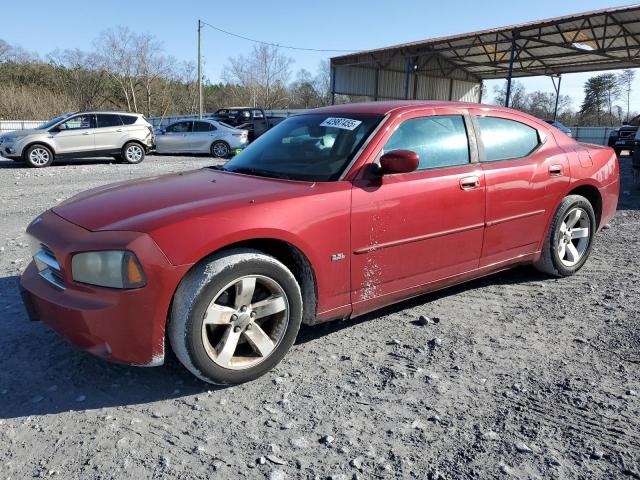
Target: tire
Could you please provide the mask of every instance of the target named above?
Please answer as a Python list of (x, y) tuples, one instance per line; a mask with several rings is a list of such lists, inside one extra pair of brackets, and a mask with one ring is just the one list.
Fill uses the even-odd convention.
[[(256, 379), (270, 370), (283, 358), (295, 341), (302, 319), (303, 306), (300, 288), (294, 276), (286, 266), (273, 257), (251, 249), (231, 249), (214, 255), (194, 267), (181, 282), (174, 297), (168, 327), (168, 335), (171, 346), (179, 361), (192, 373), (203, 381), (216, 384), (238, 384)], [(241, 304), (248, 304), (248, 308), (244, 311)]]
[(592, 205), (587, 199), (579, 195), (569, 195), (562, 200), (553, 218), (545, 239), (540, 259), (533, 266), (541, 272), (560, 277), (572, 276), (584, 265), (591, 251), (597, 225)]
[(130, 164), (138, 164), (142, 162), (145, 157), (145, 148), (140, 144), (136, 142), (128, 142), (123, 146), (121, 155), (124, 161)]
[(226, 158), (230, 156), (231, 150), (230, 145), (223, 141), (215, 141), (211, 146), (210, 150), (211, 156), (219, 158)]
[(40, 144), (36, 144), (29, 147), (26, 152), (24, 156), (24, 160), (27, 165), (33, 168), (41, 168), (48, 167), (53, 161), (54, 155), (50, 148), (44, 145)]

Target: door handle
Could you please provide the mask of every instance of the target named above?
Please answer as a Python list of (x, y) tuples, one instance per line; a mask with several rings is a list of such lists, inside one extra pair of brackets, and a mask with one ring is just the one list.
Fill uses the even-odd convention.
[(82, 135), (88, 135), (91, 133), (89, 132), (83, 132)]
[(116, 132), (121, 132), (124, 130), (120, 129), (116, 129)]
[(560, 176), (563, 174), (563, 170), (561, 165), (556, 164), (549, 166), (548, 170), (550, 175), (553, 176)]
[(472, 176), (468, 177), (465, 177), (460, 180), (460, 188), (463, 190), (471, 190), (476, 188), (480, 186), (480, 180), (478, 176)]

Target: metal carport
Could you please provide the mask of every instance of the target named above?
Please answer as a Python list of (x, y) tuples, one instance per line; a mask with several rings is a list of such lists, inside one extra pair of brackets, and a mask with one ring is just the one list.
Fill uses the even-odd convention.
[(552, 77), (557, 95), (559, 93), (561, 74), (569, 73), (640, 67), (640, 4), (600, 10), (464, 34), (413, 42), (331, 58), (331, 89), (334, 100), (336, 94), (366, 96), (374, 100), (391, 99), (451, 100), (481, 102), (483, 80), (505, 78), (508, 82), (506, 103), (510, 101), (511, 79), (515, 77), (548, 75)]

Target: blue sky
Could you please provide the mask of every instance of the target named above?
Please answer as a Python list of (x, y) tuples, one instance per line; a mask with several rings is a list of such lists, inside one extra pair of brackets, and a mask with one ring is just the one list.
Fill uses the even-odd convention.
[[(118, 25), (125, 25), (134, 30), (151, 33), (163, 42), (168, 53), (181, 60), (196, 60), (196, 24), (198, 18), (225, 29), (266, 41), (314, 48), (337, 49), (367, 49), (427, 38), (466, 32), (597, 9), (625, 5), (619, 1), (567, 0), (506, 1), (496, 0), (443, 2), (394, 0), (345, 1), (326, 0), (320, 1), (267, 1), (245, 0), (241, 2), (202, 0), (171, 2), (163, 0), (105, 0), (92, 2), (71, 0), (60, 2), (32, 0), (26, 2), (10, 2), (4, 5), (0, 38), (44, 55), (55, 49), (77, 48), (88, 49), (100, 31)], [(205, 74), (213, 81), (219, 80), (221, 71), (228, 57), (248, 53), (253, 46), (250, 42), (230, 37), (210, 29), (204, 29), (203, 50), (206, 63)], [(294, 59), (293, 70), (303, 68), (315, 72), (320, 61), (332, 54), (295, 51), (285, 51)], [(582, 97), (582, 87), (589, 74), (574, 74), (563, 77), (562, 92), (573, 97), (575, 108), (579, 107)], [(553, 91), (551, 80), (545, 77), (522, 80), (528, 91), (537, 90)], [(636, 83), (636, 93), (632, 108), (640, 111), (640, 71)], [(492, 88), (497, 82), (487, 82), (492, 97)]]

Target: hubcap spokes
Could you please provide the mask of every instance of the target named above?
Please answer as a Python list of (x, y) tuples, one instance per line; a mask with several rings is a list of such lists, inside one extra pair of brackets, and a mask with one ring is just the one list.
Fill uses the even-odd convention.
[(582, 258), (589, 245), (590, 239), (590, 222), (588, 214), (581, 208), (577, 207), (570, 210), (565, 216), (559, 230), (557, 249), (559, 258), (564, 265), (570, 267), (576, 265)]
[(220, 144), (216, 144), (215, 146), (214, 144), (214, 154), (218, 157), (224, 157), (227, 153), (227, 149), (224, 145)]
[(127, 151), (127, 158), (131, 161), (138, 161), (140, 160), (142, 156), (142, 152), (141, 148), (136, 146), (131, 146)]
[(30, 159), (34, 164), (39, 166), (47, 163), (49, 159), (49, 155), (47, 151), (40, 148), (35, 148), (30, 154)]
[(202, 338), (205, 349), (210, 358), (221, 367), (238, 370), (252, 367), (264, 361), (276, 348), (284, 336), (289, 318), (289, 312), (286, 294), (280, 285), (271, 278), (256, 275), (242, 277), (229, 284), (218, 293), (205, 312), (202, 328)]

